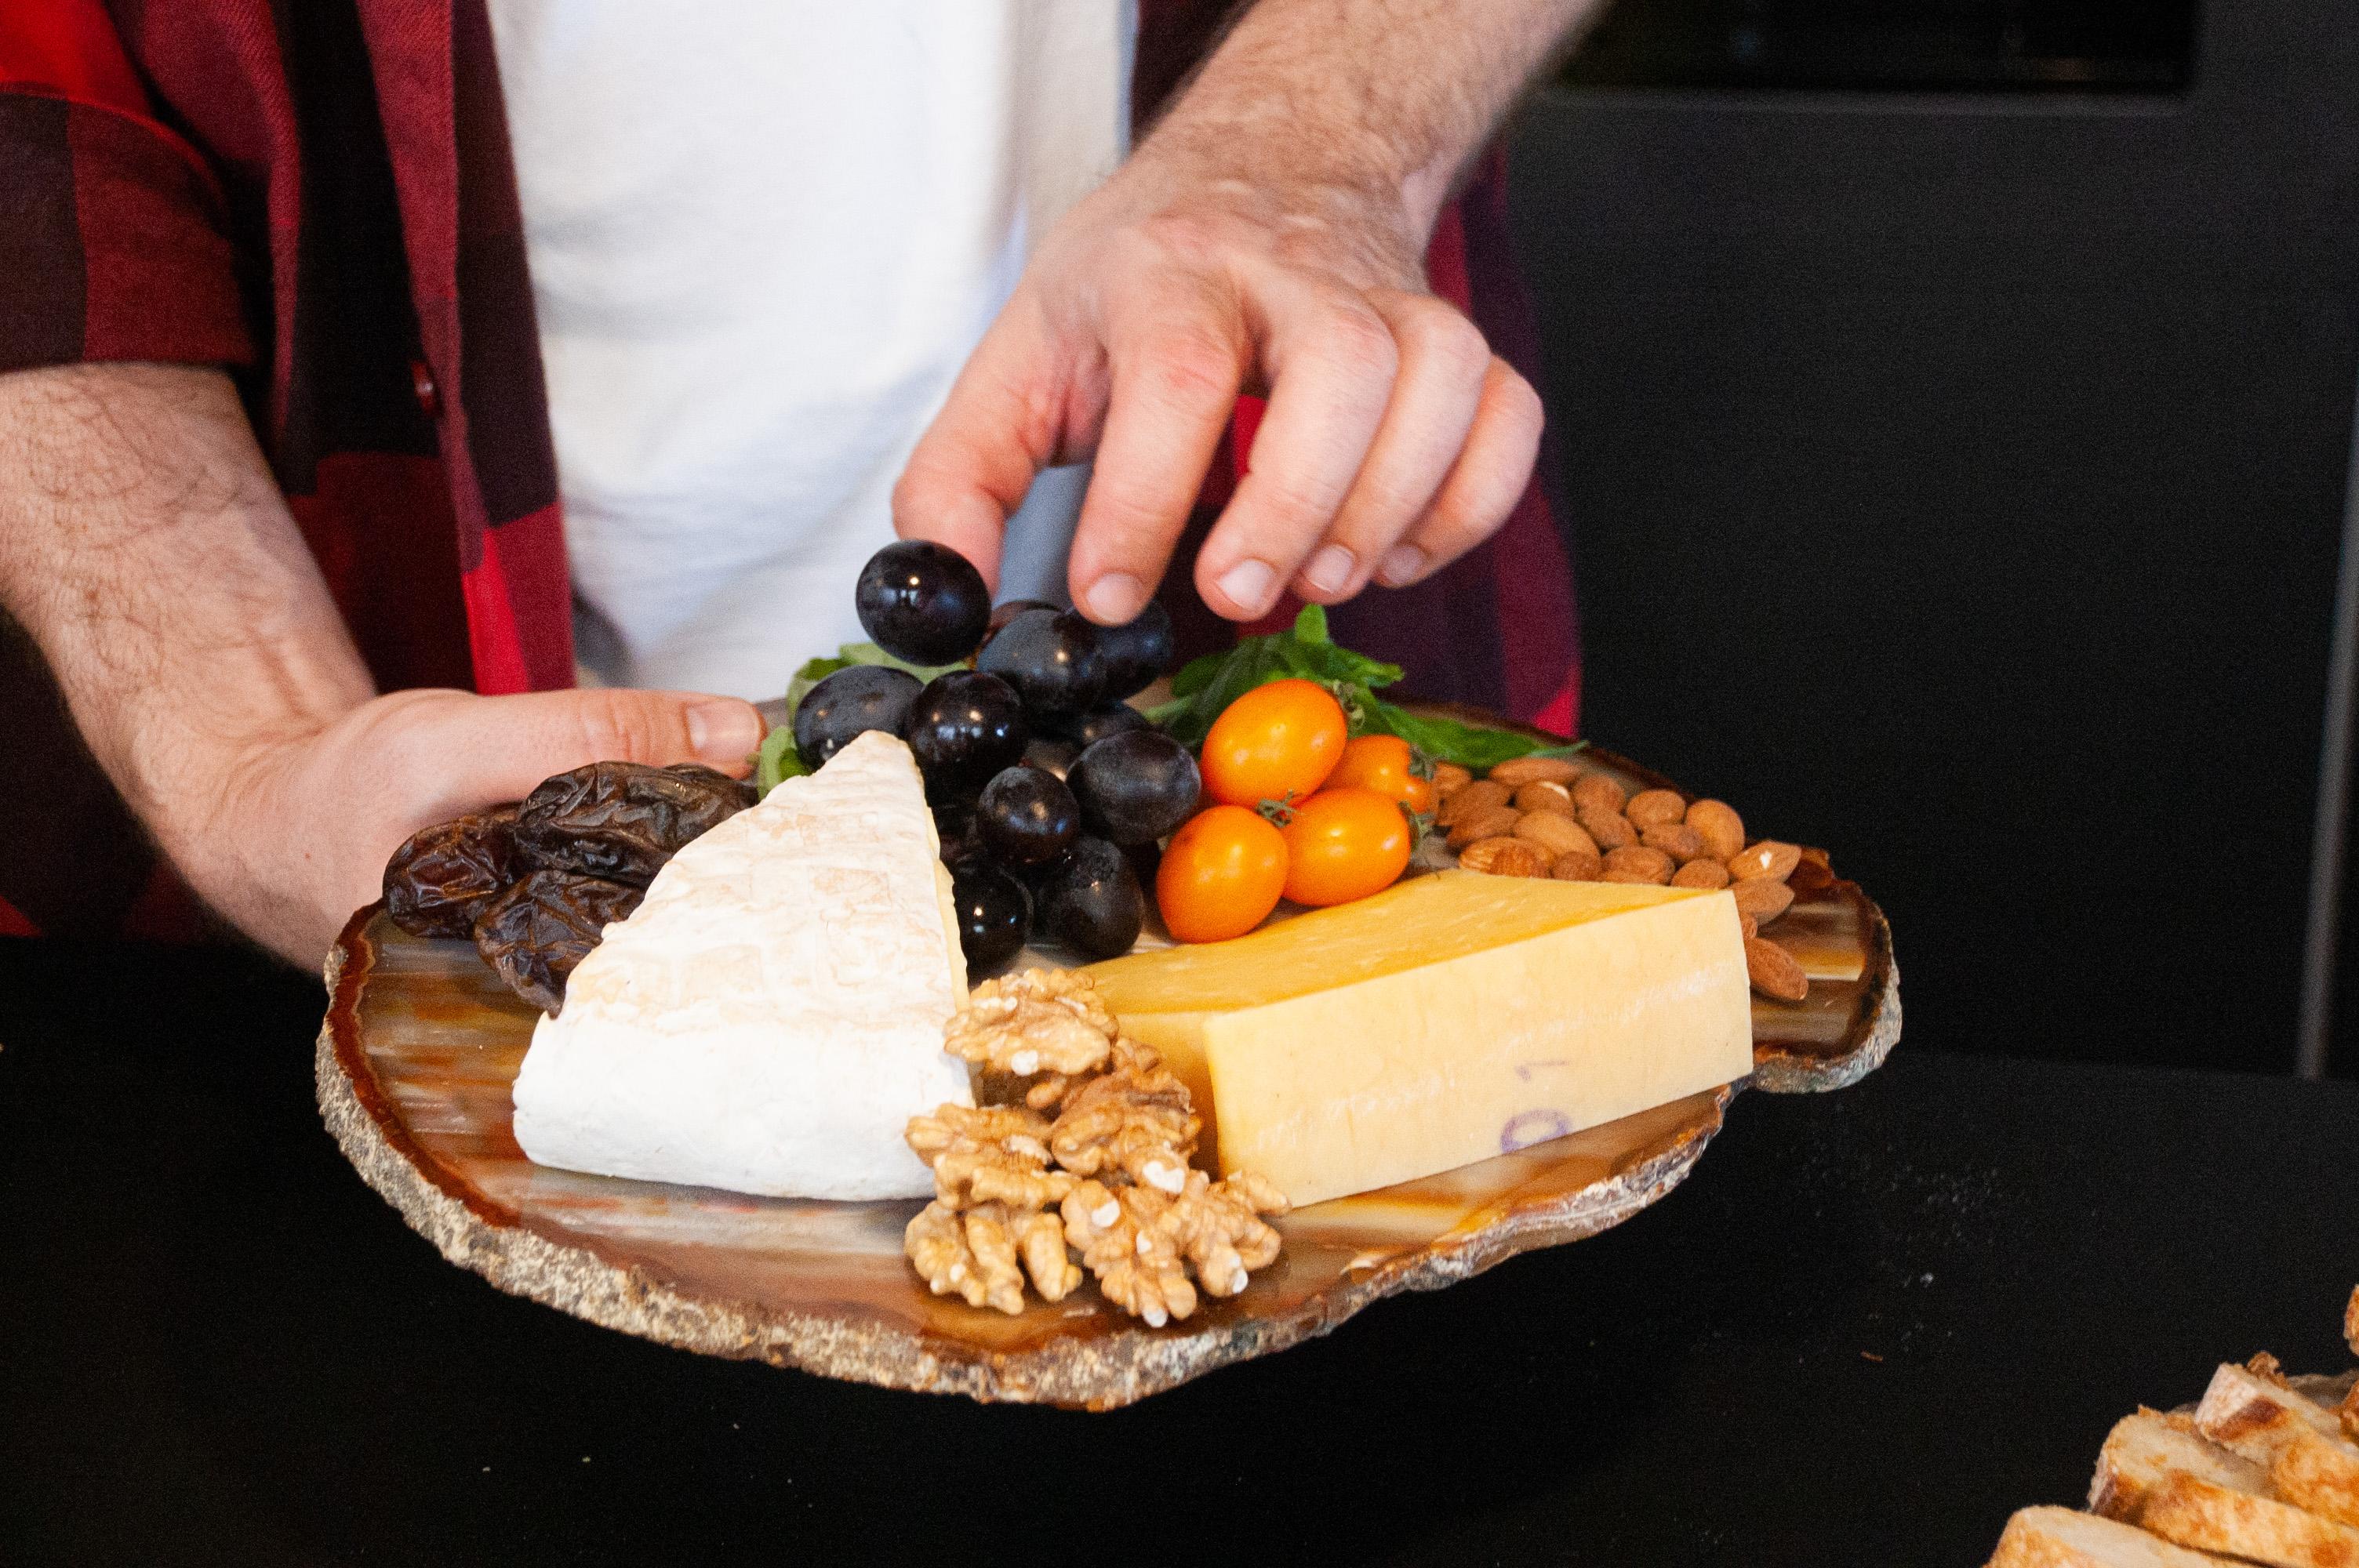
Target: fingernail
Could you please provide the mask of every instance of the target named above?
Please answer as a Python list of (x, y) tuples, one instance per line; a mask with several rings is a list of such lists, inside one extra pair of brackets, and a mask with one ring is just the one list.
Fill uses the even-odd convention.
[(733, 769), (742, 766), (761, 744), (761, 719), (750, 704), (737, 699), (718, 698), (693, 704), (686, 709), (685, 719), (690, 744), (700, 760), (715, 766)]
[(1427, 558), (1425, 552), (1412, 546), (1397, 546), (1388, 552), (1382, 562), (1378, 576), (1389, 586), (1399, 586), (1412, 580), (1423, 568)]
[(1128, 573), (1114, 572), (1102, 576), (1087, 589), (1084, 598), (1084, 607), (1092, 618), (1105, 625), (1119, 625), (1135, 619), (1142, 607), (1144, 597), (1139, 579)]
[(1314, 589), (1322, 593), (1340, 593), (1349, 585), (1357, 559), (1351, 550), (1338, 545), (1329, 545), (1318, 551), (1304, 568), (1304, 579)]
[(1250, 614), (1262, 613), (1275, 580), (1274, 568), (1260, 559), (1248, 558), (1234, 565), (1217, 580), (1223, 595)]

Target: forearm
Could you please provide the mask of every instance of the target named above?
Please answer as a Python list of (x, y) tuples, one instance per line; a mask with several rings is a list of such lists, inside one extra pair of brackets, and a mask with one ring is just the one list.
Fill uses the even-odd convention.
[(84, 738), (128, 802), (177, 860), (188, 854), (212, 802), (190, 798), (197, 780), (219, 780), (239, 757), (318, 730), (370, 697), (373, 686), (275, 484), (226, 376), (210, 370), (120, 363), (0, 374), (0, 602), (27, 627), (52, 668)]
[(1422, 239), (1460, 173), (1488, 139), (1538, 71), (1601, 10), (1603, 0), (1257, 0), (1247, 8), (1140, 150), (1182, 157), (1200, 168), (1233, 166), (1237, 179), (1283, 179), (1329, 189), (1338, 200), (1397, 200), (1404, 223)]

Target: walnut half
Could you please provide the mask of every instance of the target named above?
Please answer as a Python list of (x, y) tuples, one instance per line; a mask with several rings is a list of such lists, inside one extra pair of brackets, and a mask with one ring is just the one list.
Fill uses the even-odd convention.
[(1034, 1108), (1047, 1110), (1060, 1104), (1074, 1077), (1094, 1071), (1108, 1060), (1116, 1036), (1116, 1023), (1088, 977), (1074, 971), (1037, 968), (984, 982), (971, 993), (968, 1002), (945, 1026), (945, 1049), (984, 1071), (990, 1098), (1019, 1098)]
[(1135, 1182), (1173, 1196), (1183, 1189), (1202, 1123), (1192, 1109), (1187, 1087), (1166, 1068), (1152, 1050), (1125, 1038), (1115, 1047), (1113, 1070), (1084, 1084), (1070, 1097), (1049, 1134), (1049, 1147), (1060, 1165), (1080, 1176), (1097, 1176), (1116, 1168)]
[(958, 1293), (972, 1306), (990, 1306), (1012, 1316), (1023, 1311), (1025, 1275), (1046, 1300), (1060, 1301), (1081, 1282), (1082, 1271), (1068, 1256), (1060, 1217), (1045, 1211), (1016, 1209), (992, 1203), (960, 1212), (936, 1201), (915, 1217), (905, 1230), (905, 1251), (935, 1294)]
[(911, 1149), (933, 1169), (938, 1202), (954, 1210), (997, 1203), (1029, 1210), (1042, 1209), (1060, 1201), (1078, 1179), (1069, 1172), (1049, 1169), (1049, 1123), (1035, 1113), (1018, 1107), (967, 1108), (945, 1103), (930, 1115), (911, 1118), (904, 1135)]
[(1130, 1185), (1113, 1187), (1091, 1180), (1072, 1189), (1061, 1205), (1066, 1241), (1077, 1250), (1109, 1302), (1156, 1327), (1192, 1314), (1198, 1299), (1176, 1242), (1155, 1223), (1160, 1210), (1170, 1201), (1152, 1189)]
[(1190, 1172), (1185, 1189), (1158, 1217), (1157, 1222), (1190, 1263), (1204, 1292), (1216, 1297), (1232, 1297), (1244, 1290), (1250, 1271), (1266, 1267), (1277, 1259), (1282, 1243), (1277, 1232), (1259, 1217), (1285, 1213), (1288, 1203), (1271, 1183), (1249, 1172), (1239, 1172), (1221, 1183), (1213, 1183), (1203, 1172)]

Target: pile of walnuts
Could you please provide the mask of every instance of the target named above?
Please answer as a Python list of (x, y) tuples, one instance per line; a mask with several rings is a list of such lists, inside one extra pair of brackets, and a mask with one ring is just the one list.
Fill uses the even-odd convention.
[(1280, 1237), (1261, 1217), (1286, 1212), (1284, 1195), (1248, 1172), (1215, 1183), (1190, 1164), (1201, 1127), (1186, 1087), (1149, 1048), (1125, 1037), (1085, 974), (1037, 968), (983, 983), (946, 1027), (945, 1047), (977, 1069), (978, 1106), (944, 1105), (908, 1122), (905, 1138), (935, 1175), (936, 1198), (905, 1229), (905, 1252), (933, 1292), (1013, 1314), (1024, 1310), (1027, 1281), (1046, 1302), (1059, 1303), (1092, 1275), (1108, 1301), (1154, 1327), (1191, 1315), (1201, 1293), (1228, 1298), (1278, 1256)]
[(1808, 995), (1808, 979), (1795, 957), (1758, 933), (1789, 908), (1795, 897), (1788, 881), (1804, 857), (1799, 846), (1772, 840), (1747, 842), (1741, 816), (1726, 803), (1708, 798), (1689, 802), (1676, 791), (1652, 788), (1632, 795), (1613, 777), (1562, 758), (1529, 756), (1502, 762), (1478, 781), (1464, 768), (1441, 763), (1436, 770), (1437, 822), (1463, 868), (1495, 874), (1731, 890), (1740, 913), (1750, 985), (1776, 1000), (1800, 1001)]

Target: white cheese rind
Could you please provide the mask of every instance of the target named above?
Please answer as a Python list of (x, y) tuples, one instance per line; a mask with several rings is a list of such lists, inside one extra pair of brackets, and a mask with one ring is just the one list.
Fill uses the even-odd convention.
[(927, 1195), (931, 1178), (901, 1138), (908, 1118), (945, 1102), (972, 1104), (968, 1069), (942, 1050), (942, 1026), (965, 997), (964, 971), (932, 821), (913, 758), (898, 739), (875, 732), (856, 738), (816, 774), (791, 780), (682, 849), (657, 876), (638, 911), (608, 930), (571, 979), (561, 1014), (541, 1020), (514, 1087), (516, 1137), (536, 1162), (604, 1174), (707, 1185), (766, 1195), (859, 1199)]

